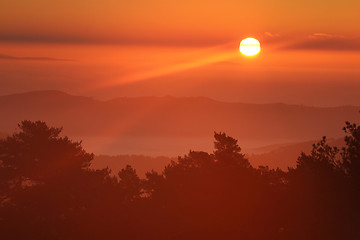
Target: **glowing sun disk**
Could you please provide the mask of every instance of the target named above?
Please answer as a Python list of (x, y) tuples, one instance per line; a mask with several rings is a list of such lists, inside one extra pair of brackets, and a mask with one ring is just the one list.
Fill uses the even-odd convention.
[(241, 41), (239, 49), (241, 53), (247, 56), (252, 56), (258, 54), (260, 51), (260, 43), (257, 39), (253, 38), (246, 38)]

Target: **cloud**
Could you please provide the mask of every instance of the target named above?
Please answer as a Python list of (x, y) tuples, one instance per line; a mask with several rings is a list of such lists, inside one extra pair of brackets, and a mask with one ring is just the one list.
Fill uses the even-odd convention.
[(43, 57), (17, 57), (8, 55), (0, 54), (0, 61), (1, 59), (6, 60), (19, 60), (36, 61), (74, 61), (71, 59), (61, 59), (57, 58)]
[(266, 32), (263, 34), (267, 37), (272, 38), (276, 38), (280, 37), (280, 34), (276, 33)]
[(300, 50), (325, 50), (346, 51), (360, 51), (360, 39), (354, 38), (349, 38), (344, 36), (325, 33), (313, 33), (306, 38), (300, 41), (294, 43), (285, 47), (285, 49)]
[(54, 34), (55, 35), (37, 34), (36, 35), (6, 34), (0, 32), (0, 42), (21, 43), (47, 43), (70, 44), (99, 44), (122, 45), (139, 45), (162, 46), (181, 46), (188, 47), (215, 46), (225, 44), (231, 41), (231, 38), (220, 36), (217, 34), (203, 34), (201, 33), (193, 35), (188, 34), (170, 35), (165, 34), (161, 35), (151, 33), (151, 34), (126, 35), (102, 36), (103, 35), (91, 36), (65, 35), (61, 36)]
[(344, 36), (336, 35), (325, 33), (314, 33), (308, 36), (309, 39), (328, 39), (341, 38), (341, 39), (345, 38)]

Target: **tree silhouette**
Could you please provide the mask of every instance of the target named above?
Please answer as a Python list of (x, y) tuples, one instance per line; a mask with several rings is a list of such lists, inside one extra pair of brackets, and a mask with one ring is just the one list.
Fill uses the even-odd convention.
[(360, 127), (355, 124), (346, 123), (344, 130), (347, 134), (345, 141), (346, 145), (342, 150), (328, 145), (325, 137), (315, 145), (309, 154), (301, 153), (294, 168), (290, 168), (288, 172), (266, 167), (253, 168), (238, 145), (237, 140), (223, 133), (214, 133), (214, 151), (210, 153), (199, 151), (192, 151), (167, 165), (161, 173), (153, 171), (146, 173), (146, 179), (140, 179), (135, 169), (128, 165), (113, 176), (109, 168), (94, 170), (88, 168), (93, 156), (85, 151), (81, 146), (81, 142), (74, 142), (66, 137), (61, 137), (61, 128), (48, 127), (44, 122), (23, 121), (19, 125), (20, 131), (0, 141), (0, 233), (2, 239), (105, 239), (118, 238), (135, 240), (139, 239), (208, 239), (245, 239), (249, 240), (268, 239), (300, 240), (305, 239), (360, 239), (359, 179), (360, 169)]
[(317, 143), (313, 145), (313, 149), (311, 151), (309, 155), (307, 155), (303, 151), (297, 161), (297, 166), (296, 171), (306, 174), (308, 173), (317, 175), (317, 173), (322, 173), (325, 171), (330, 173), (336, 171), (340, 166), (340, 160), (336, 158), (340, 150), (336, 147), (332, 147), (326, 144), (326, 137), (323, 137), (323, 139)]
[(20, 132), (14, 134), (4, 139), (0, 140), (1, 172), (1, 183), (11, 187), (12, 190), (21, 189), (27, 186), (31, 186), (39, 184), (44, 184), (48, 182), (63, 178), (67, 175), (77, 175), (81, 171), (89, 166), (90, 162), (93, 158), (93, 155), (85, 152), (81, 146), (81, 142), (74, 142), (65, 137), (60, 137), (61, 128), (48, 127), (45, 122), (37, 121), (38, 122), (22, 121), (19, 125)]
[(343, 224), (349, 219), (351, 209), (346, 207), (346, 203), (349, 198), (348, 191), (348, 187), (344, 177), (344, 173), (342, 170), (342, 162), (339, 155), (339, 148), (327, 145), (325, 136), (319, 143), (314, 144), (310, 154), (301, 153), (295, 169), (289, 169), (288, 178), (290, 186), (289, 190), (290, 198), (293, 203), (292, 208), (292, 214), (297, 218), (293, 218), (292, 227), (297, 235), (293, 237), (297, 239), (312, 238), (338, 239), (344, 237), (354, 237), (347, 230), (347, 226)]
[(344, 171), (352, 178), (353, 182), (354, 183), (358, 185), (360, 188), (360, 126), (346, 122), (346, 126), (344, 127), (344, 131), (348, 134), (345, 138), (346, 147), (343, 148), (342, 156)]
[[(60, 137), (61, 128), (48, 127), (45, 122), (22, 121), (18, 126), (20, 131), (0, 141), (0, 156), (1, 190), (0, 194), (2, 198), (0, 212), (3, 227), (8, 231), (4, 231), (5, 237), (17, 239), (29, 238), (37, 236), (41, 238), (66, 238), (73, 230), (73, 221), (83, 215), (84, 211), (94, 204), (94, 200), (108, 188), (114, 185), (114, 180), (110, 177), (108, 169), (91, 171), (87, 169), (94, 156), (85, 151), (81, 146), (81, 142), (73, 142), (67, 137)], [(63, 231), (59, 230), (65, 225), (67, 226)]]
[(125, 201), (132, 201), (136, 199), (139, 199), (142, 193), (142, 184), (140, 179), (136, 173), (136, 170), (134, 169), (129, 165), (128, 164), (125, 168), (120, 171), (119, 171), (118, 175), (120, 179), (119, 186), (123, 192)]
[[(346, 146), (343, 148), (341, 153), (342, 157), (342, 167), (345, 174), (350, 184), (350, 190), (347, 197), (346, 202), (347, 209), (351, 210), (351, 214), (347, 215), (347, 226), (351, 229), (358, 229), (358, 226), (360, 226), (360, 204), (359, 206), (360, 198), (360, 127), (356, 123), (352, 124), (346, 121), (346, 125), (343, 130), (346, 132), (345, 141)], [(358, 231), (351, 237), (358, 239), (360, 238), (360, 231)]]
[(250, 163), (249, 162), (245, 157), (245, 155), (241, 153), (241, 148), (237, 145), (237, 140), (229, 136), (228, 136), (224, 133), (216, 133), (215, 131), (214, 135), (215, 141), (214, 143), (215, 151), (214, 150), (215, 159), (220, 163), (228, 165), (238, 165), (245, 168), (250, 167)]

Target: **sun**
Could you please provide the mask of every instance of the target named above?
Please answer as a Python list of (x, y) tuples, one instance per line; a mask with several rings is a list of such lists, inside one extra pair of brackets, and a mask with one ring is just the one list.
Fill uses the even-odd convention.
[(241, 41), (239, 49), (241, 53), (247, 56), (253, 56), (259, 53), (260, 51), (260, 43), (257, 39), (253, 38), (246, 38)]

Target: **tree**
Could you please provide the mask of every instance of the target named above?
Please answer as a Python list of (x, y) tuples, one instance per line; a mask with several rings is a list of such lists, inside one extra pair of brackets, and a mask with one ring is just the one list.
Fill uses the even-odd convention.
[(34, 122), (30, 121), (22, 121), (18, 126), (21, 131), (0, 141), (1, 178), (2, 188), (21, 189), (26, 186), (31, 186), (39, 184), (44, 184), (51, 181), (62, 178), (66, 175), (74, 175), (87, 168), (94, 156), (86, 152), (81, 146), (81, 142), (73, 142), (67, 137), (60, 137), (61, 128), (48, 127), (45, 122), (38, 121)]
[(124, 195), (124, 201), (130, 201), (130, 202), (136, 199), (140, 198), (140, 197), (142, 193), (142, 185), (141, 181), (136, 172), (136, 170), (129, 165), (126, 166), (126, 167), (119, 171), (118, 175), (120, 179), (119, 186)]
[(346, 146), (342, 150), (341, 154), (342, 158), (342, 168), (348, 180), (350, 185), (349, 189), (349, 193), (347, 197), (346, 202), (347, 209), (350, 209), (351, 213), (346, 216), (348, 217), (347, 226), (351, 229), (358, 229), (354, 232), (353, 239), (360, 239), (360, 232), (357, 227), (360, 225), (360, 204), (359, 206), (360, 198), (360, 126), (346, 122), (346, 126), (344, 128), (345, 133), (347, 134), (345, 137), (345, 142)]
[(346, 199), (348, 199), (347, 186), (341, 166), (341, 161), (338, 148), (329, 146), (326, 142), (326, 136), (320, 141), (312, 146), (314, 147), (308, 155), (302, 152), (297, 161), (297, 165), (295, 169), (289, 169), (288, 177), (289, 181), (289, 194), (292, 204), (290, 208), (294, 216), (292, 224), (297, 238), (301, 239), (313, 237), (315, 238), (338, 239), (346, 236), (350, 236), (346, 230), (348, 226), (344, 223), (348, 220), (351, 210), (346, 204)]
[(228, 136), (224, 133), (219, 132), (219, 133), (215, 132), (214, 135), (215, 140), (214, 145), (215, 149), (214, 154), (216, 160), (220, 163), (226, 165), (237, 165), (246, 168), (250, 167), (250, 163), (249, 163), (248, 159), (246, 159), (244, 154), (241, 153), (241, 148), (237, 145), (237, 140), (229, 136)]
[(353, 183), (357, 185), (358, 187), (359, 192), (360, 190), (360, 126), (346, 122), (346, 127), (345, 125), (344, 130), (347, 134), (346, 138), (345, 136), (345, 141), (346, 145), (343, 149), (342, 154), (342, 166), (347, 175), (349, 175)]
[[(74, 223), (83, 218), (85, 212), (90, 213), (94, 207), (104, 203), (102, 197), (111, 195), (108, 193), (114, 190), (114, 179), (110, 177), (108, 169), (98, 170), (88, 170), (93, 154), (89, 154), (82, 148), (81, 143), (72, 141), (67, 137), (60, 137), (62, 128), (48, 127), (45, 122), (22, 121), (18, 126), (20, 131), (0, 141), (0, 182), (1, 186), (0, 197), (0, 213), (2, 238), (11, 239), (36, 239), (40, 238), (47, 239), (68, 239), (76, 227)], [(82, 235), (83, 231), (76, 234)]]
[(336, 157), (340, 150), (336, 147), (329, 146), (326, 142), (326, 137), (323, 137), (323, 139), (317, 143), (313, 144), (313, 148), (308, 156), (303, 151), (297, 161), (297, 166), (296, 171), (301, 172), (312, 174), (317, 174), (322, 173), (326, 171), (330, 173), (339, 169), (340, 165), (340, 160)]

